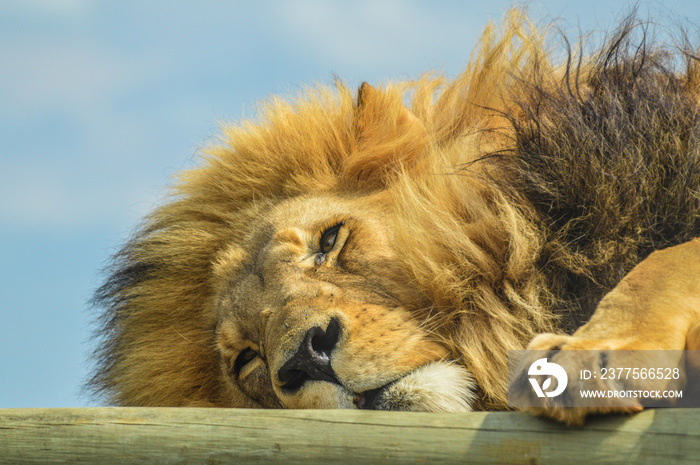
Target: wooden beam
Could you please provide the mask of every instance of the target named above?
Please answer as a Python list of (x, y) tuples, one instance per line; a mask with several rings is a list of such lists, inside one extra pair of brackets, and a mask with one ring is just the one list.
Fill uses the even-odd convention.
[(524, 414), (511, 412), (448, 414), (323, 410), (258, 410), (179, 408), (79, 408), (73, 409), (0, 409), (0, 464), (43, 463), (95, 463), (104, 465), (129, 463), (200, 464), (281, 463), (286, 464), (419, 463), (431, 464), (456, 463), (544, 464), (549, 463), (624, 463), (645, 464), (700, 463), (700, 409), (665, 409), (649, 410), (636, 415), (593, 418), (583, 428), (572, 428)]

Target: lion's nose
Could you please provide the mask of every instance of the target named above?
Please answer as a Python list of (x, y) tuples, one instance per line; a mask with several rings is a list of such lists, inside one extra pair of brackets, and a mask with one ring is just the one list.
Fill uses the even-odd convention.
[(331, 365), (331, 354), (340, 337), (340, 323), (338, 319), (333, 317), (324, 331), (321, 327), (315, 326), (307, 331), (301, 344), (296, 353), (278, 370), (278, 377), (282, 385), (282, 389), (289, 392), (297, 391), (308, 381), (325, 381), (340, 384)]

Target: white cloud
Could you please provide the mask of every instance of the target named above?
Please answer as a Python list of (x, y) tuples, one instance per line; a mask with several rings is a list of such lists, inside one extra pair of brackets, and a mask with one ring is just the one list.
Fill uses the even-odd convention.
[(116, 176), (111, 179), (103, 174), (93, 173), (87, 176), (100, 176), (101, 179), (85, 179), (86, 174), (71, 172), (71, 167), (61, 167), (54, 163), (48, 163), (39, 165), (19, 164), (4, 164), (0, 174), (0, 224), (23, 228), (74, 232), (89, 228), (91, 224), (108, 224), (114, 226), (134, 223), (151, 209), (157, 198), (155, 194), (141, 191), (143, 184), (122, 176)]
[(507, 1), (491, 1), (478, 5), (456, 2), (451, 3), (452, 8), (443, 8), (440, 3), (403, 2), (396, 0), (379, 1), (365, 0), (354, 2), (329, 2), (321, 0), (301, 0), (284, 3), (278, 11), (277, 19), (291, 39), (295, 41), (301, 53), (315, 53), (324, 60), (341, 61), (351, 67), (364, 69), (390, 62), (399, 62), (403, 65), (422, 66), (434, 64), (434, 59), (445, 56), (445, 52), (461, 56), (458, 65), (464, 64), (476, 39), (489, 19), (498, 19), (511, 3)]
[(40, 110), (57, 106), (82, 111), (99, 108), (100, 105), (147, 79), (153, 79), (159, 74), (167, 72), (164, 64), (152, 59), (148, 60), (116, 56), (106, 49), (75, 39), (58, 39), (48, 43), (35, 43), (27, 41), (0, 48), (0, 59), (6, 71), (0, 71), (0, 98), (6, 107), (13, 108), (17, 116), (31, 115)]
[[(91, 29), (88, 2), (31, 1), (8, 12), (8, 6), (0, 8), (5, 13), (30, 15), (26, 28), (20, 27), (0, 32), (0, 102), (0, 119), (6, 136), (0, 142), (0, 223), (21, 227), (75, 231), (93, 224), (132, 224), (151, 207), (153, 194), (145, 191), (166, 182), (161, 170), (154, 170), (147, 155), (163, 156), (163, 142), (160, 153), (152, 149), (160, 133), (154, 135), (154, 126), (160, 129), (174, 118), (146, 105), (135, 108), (123, 103), (172, 73), (172, 58), (126, 50), (105, 42), (105, 38)], [(181, 153), (187, 153), (188, 147), (183, 147)]]

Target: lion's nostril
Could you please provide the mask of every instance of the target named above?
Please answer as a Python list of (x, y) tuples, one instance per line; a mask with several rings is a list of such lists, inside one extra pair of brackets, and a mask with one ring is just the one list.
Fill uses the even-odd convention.
[(340, 337), (340, 321), (334, 317), (330, 321), (326, 329), (316, 326), (307, 331), (301, 344), (297, 351), (282, 367), (278, 372), (278, 377), (285, 391), (293, 392), (298, 390), (308, 381), (325, 381), (340, 384), (331, 365), (331, 354)]
[(317, 357), (330, 359), (330, 355), (338, 341), (340, 333), (340, 325), (337, 318), (332, 318), (329, 323), (327, 329), (324, 331), (317, 327), (310, 329), (305, 337), (305, 342), (310, 339), (312, 356)]

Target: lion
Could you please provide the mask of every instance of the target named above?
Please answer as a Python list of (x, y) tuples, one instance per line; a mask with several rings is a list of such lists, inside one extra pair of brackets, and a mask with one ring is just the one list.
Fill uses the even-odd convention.
[[(464, 72), (451, 80), (431, 72), (413, 81), (361, 86), (356, 95), (342, 82), (308, 88), (294, 99), (270, 98), (254, 119), (224, 126), (220, 138), (205, 149), (201, 166), (181, 173), (168, 201), (154, 210), (115, 257), (94, 300), (102, 309), (97, 333), (96, 372), (88, 385), (111, 404), (130, 406), (196, 406), (258, 408), (335, 408), (443, 412), (508, 409), (508, 352), (528, 347), (563, 352), (570, 349), (679, 349), (700, 347), (700, 213), (700, 72), (691, 48), (674, 49), (655, 42), (644, 24), (630, 16), (598, 51), (577, 53), (559, 33), (535, 27), (522, 12), (510, 11), (500, 29), (488, 25)], [(550, 407), (535, 411), (572, 424), (603, 410)]]

